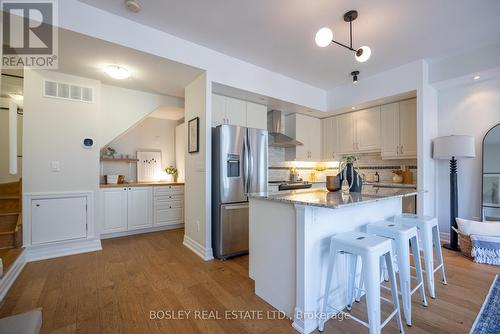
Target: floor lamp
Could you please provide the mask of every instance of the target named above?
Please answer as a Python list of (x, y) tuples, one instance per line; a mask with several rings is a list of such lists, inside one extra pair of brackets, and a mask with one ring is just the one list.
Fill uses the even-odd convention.
[(456, 219), (458, 215), (458, 197), (457, 174), (457, 159), (467, 158), (471, 158), (475, 157), (475, 148), (474, 139), (472, 136), (460, 135), (452, 135), (435, 138), (433, 144), (433, 158), (450, 160), (450, 243), (443, 245), (444, 248), (456, 251), (460, 250), (458, 243), (458, 236), (452, 227), (457, 228)]

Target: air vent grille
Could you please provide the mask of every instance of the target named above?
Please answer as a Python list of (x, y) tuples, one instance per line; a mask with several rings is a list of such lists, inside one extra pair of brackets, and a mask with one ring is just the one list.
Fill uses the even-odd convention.
[(93, 103), (93, 88), (80, 86), (67, 83), (44, 80), (44, 96), (49, 97), (69, 100), (73, 101), (89, 103)]

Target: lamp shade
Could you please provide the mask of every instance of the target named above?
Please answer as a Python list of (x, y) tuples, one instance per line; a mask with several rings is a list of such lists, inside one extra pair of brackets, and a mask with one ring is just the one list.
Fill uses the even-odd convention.
[(455, 159), (462, 158), (471, 158), (475, 157), (475, 148), (474, 137), (465, 135), (453, 135), (449, 136), (444, 136), (434, 139), (433, 144), (433, 159), (451, 159), (453, 156)]

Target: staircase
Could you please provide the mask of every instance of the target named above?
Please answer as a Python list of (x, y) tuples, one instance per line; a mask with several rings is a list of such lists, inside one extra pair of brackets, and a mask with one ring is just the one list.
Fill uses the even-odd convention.
[(22, 246), (22, 197), (21, 180), (16, 182), (4, 183), (0, 184), (0, 250), (7, 249), (18, 248)]

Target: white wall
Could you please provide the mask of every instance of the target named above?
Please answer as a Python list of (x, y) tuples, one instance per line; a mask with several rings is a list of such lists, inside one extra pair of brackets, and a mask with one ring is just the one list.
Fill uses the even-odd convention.
[[(458, 181), (459, 205), (458, 212), (460, 217), (472, 219), (480, 219), (481, 180), (482, 140), (486, 132), (492, 127), (500, 122), (500, 78), (455, 87), (439, 91), (438, 131), (440, 136), (455, 134), (475, 136), (476, 157), (472, 159), (463, 159), (458, 162)], [(437, 202), (439, 223), (442, 231), (449, 231), (449, 161), (439, 161), (437, 180), (438, 197)]]
[[(195, 117), (199, 117), (200, 121), (199, 134), (200, 138), (199, 143), (200, 143), (199, 152), (195, 153), (188, 153), (188, 149), (187, 144), (185, 150), (185, 230), (184, 244), (189, 247), (205, 260), (209, 260), (213, 258), (211, 243), (211, 125), (211, 85), (206, 73), (200, 76), (188, 85), (185, 90), (185, 116), (186, 124)], [(188, 132), (186, 127), (186, 144), (187, 142)]]
[(361, 104), (370, 101), (412, 91), (416, 90), (418, 86), (419, 80), (422, 74), (422, 61), (416, 61), (411, 63), (392, 69), (370, 77), (366, 77), (360, 76), (360, 80), (355, 84), (350, 83), (345, 85), (339, 86), (328, 92), (327, 97), (327, 110), (331, 112), (336, 110)]
[[(9, 110), (0, 110), (0, 183), (10, 182), (19, 180), (22, 176), (22, 159), (18, 157), (18, 166), (17, 164), (18, 171), (16, 175), (11, 175), (9, 172)], [(18, 115), (17, 120), (18, 128), (17, 126), (18, 143), (17, 148), (18, 152), (18, 156), (22, 156), (22, 151), (23, 116)], [(0, 98), (0, 106), (8, 108), (8, 99)]]
[(175, 157), (176, 167), (178, 170), (178, 182), (185, 182), (185, 160), (186, 152), (185, 154), (186, 148), (186, 127), (185, 122), (176, 126), (175, 131)]
[[(36, 192), (79, 191), (95, 191), (98, 187), (99, 163), (99, 148), (85, 149), (81, 146), (81, 140), (88, 136), (97, 138), (99, 133), (100, 96), (101, 86), (99, 81), (68, 75), (51, 71), (31, 70), (26, 70), (24, 77), (24, 97), (23, 182), (23, 191), (27, 193)], [(94, 88), (95, 103), (85, 103), (53, 98), (46, 98), (42, 96), (44, 79), (73, 83)], [(60, 172), (51, 172), (51, 161), (60, 161)]]
[[(109, 146), (114, 148), (118, 154), (123, 154), (132, 157), (136, 156), (137, 151), (162, 151), (161, 169), (163, 170), (168, 167), (176, 165), (175, 148), (175, 129), (178, 122), (173, 120), (169, 120), (150, 117), (146, 117), (136, 125), (117, 138), (110, 142)], [(109, 162), (103, 164), (103, 174), (123, 174), (127, 176), (127, 181), (136, 181), (136, 164), (132, 164), (129, 175), (129, 171), (128, 164)]]

